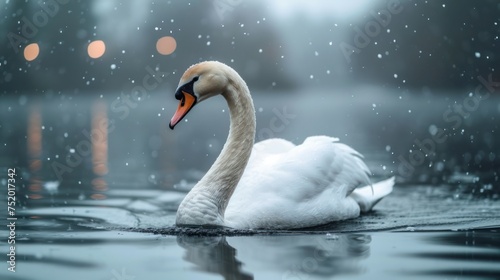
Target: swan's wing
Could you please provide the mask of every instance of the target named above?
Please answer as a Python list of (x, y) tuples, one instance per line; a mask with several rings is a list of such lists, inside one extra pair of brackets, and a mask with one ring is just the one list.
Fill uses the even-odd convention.
[(268, 139), (255, 143), (246, 169), (252, 169), (254, 164), (258, 165), (268, 157), (271, 155), (275, 155), (285, 153), (289, 151), (295, 147), (293, 143), (284, 139), (278, 138), (272, 138)]
[[(283, 153), (264, 153), (254, 158), (248, 166), (229, 203), (226, 213), (226, 220), (235, 227), (275, 227), (280, 224), (286, 227), (304, 227), (357, 216), (359, 212), (359, 207), (352, 198), (348, 197), (356, 187), (369, 185), (368, 169), (361, 159), (361, 155), (346, 145), (338, 143), (338, 139), (324, 136), (317, 136), (306, 139), (303, 144), (294, 147)], [(295, 223), (295, 226), (286, 224)]]
[(254, 144), (253, 151), (251, 152), (255, 152), (263, 154), (278, 154), (287, 152), (294, 148), (295, 146), (293, 143), (284, 139), (278, 138), (273, 138), (265, 140), (264, 140)]
[[(346, 144), (340, 143), (338, 138), (323, 136), (315, 136), (311, 137), (308, 137), (301, 146), (307, 151), (311, 151), (313, 153), (321, 153), (321, 149), (325, 148), (325, 153), (330, 153), (324, 155), (326, 160), (325, 165), (315, 167), (319, 169), (329, 169), (334, 178), (330, 176), (327, 178), (332, 179), (330, 186), (341, 186), (344, 191), (346, 196), (352, 193), (353, 190), (362, 186), (372, 185), (369, 178), (370, 172), (363, 160), (363, 156), (358, 152)], [(331, 162), (329, 166), (327, 162)]]

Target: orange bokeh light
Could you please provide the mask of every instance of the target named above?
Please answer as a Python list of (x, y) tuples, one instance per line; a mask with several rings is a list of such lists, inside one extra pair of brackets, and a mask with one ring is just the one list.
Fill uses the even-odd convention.
[(168, 55), (172, 54), (175, 50), (177, 45), (176, 41), (173, 37), (169, 36), (164, 36), (166, 37), (162, 37), (157, 41), (156, 48), (159, 53), (163, 55)]
[(42, 186), (40, 184), (36, 184), (32, 183), (34, 184), (29, 185), (29, 190), (33, 192), (40, 192), (42, 190)]
[(43, 196), (39, 194), (32, 194), (28, 195), (28, 198), (30, 199), (37, 200), (43, 198)]
[(97, 40), (92, 42), (88, 45), (88, 46), (87, 50), (90, 57), (95, 59), (101, 57), (105, 52), (106, 48), (105, 43), (101, 40)]
[(89, 196), (91, 197), (90, 198), (94, 199), (95, 200), (103, 200), (107, 198), (107, 196), (103, 194), (93, 194)]
[(36, 59), (38, 57), (39, 53), (39, 45), (36, 43), (32, 43), (28, 45), (27, 45), (24, 50), (24, 58), (28, 61), (32, 61)]
[(94, 178), (91, 183), (93, 187), (91, 187), (95, 190), (100, 191), (104, 191), (108, 190), (107, 183), (103, 178)]

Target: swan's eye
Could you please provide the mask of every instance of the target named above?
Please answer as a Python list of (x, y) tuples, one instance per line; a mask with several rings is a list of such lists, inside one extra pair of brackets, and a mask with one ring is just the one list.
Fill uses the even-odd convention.
[(195, 76), (192, 80), (194, 82), (198, 81), (199, 80), (199, 76)]

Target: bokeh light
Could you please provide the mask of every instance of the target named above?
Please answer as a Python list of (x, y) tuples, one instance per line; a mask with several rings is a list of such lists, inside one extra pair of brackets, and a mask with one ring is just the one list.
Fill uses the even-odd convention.
[(106, 181), (104, 178), (98, 177), (99, 178), (95, 178), (91, 181), (92, 187), (92, 189), (96, 191), (106, 191), (108, 190), (108, 186)]
[(174, 38), (170, 36), (164, 36), (166, 37), (162, 37), (157, 41), (156, 48), (159, 53), (163, 55), (168, 55), (172, 54), (175, 50), (177, 45), (175, 38)]
[(36, 59), (38, 57), (39, 53), (39, 45), (36, 43), (32, 43), (28, 45), (27, 45), (24, 50), (24, 58), (28, 61), (32, 61)]
[(34, 200), (42, 199), (43, 197), (42, 195), (38, 194), (31, 194), (27, 196), (29, 197), (27, 198)]
[(94, 199), (95, 200), (103, 200), (107, 198), (107, 196), (103, 194), (93, 194), (89, 196), (91, 197), (90, 198)]
[(90, 57), (95, 59), (101, 57), (105, 52), (106, 48), (105, 43), (101, 40), (97, 40), (92, 42), (88, 45), (88, 46), (87, 50)]

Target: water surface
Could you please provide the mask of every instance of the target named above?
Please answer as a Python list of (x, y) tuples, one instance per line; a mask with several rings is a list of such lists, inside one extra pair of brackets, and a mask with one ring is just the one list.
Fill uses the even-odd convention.
[[(13, 98), (2, 103), (1, 119), (2, 147), (0, 175), (2, 186), (7, 184), (7, 168), (16, 168), (17, 225), (16, 230), (16, 273), (0, 270), (1, 279), (298, 279), (498, 279), (500, 254), (500, 214), (497, 159), (498, 143), (479, 147), (469, 141), (472, 134), (479, 143), (495, 136), (494, 123), (484, 121), (500, 112), (497, 101), (486, 104), (463, 124), (466, 137), (459, 133), (450, 135), (446, 143), (435, 146), (435, 154), (423, 163), (414, 166), (413, 174), (400, 174), (400, 156), (408, 157), (416, 139), (425, 140), (434, 126), (447, 127), (441, 113), (448, 108), (449, 98), (444, 95), (430, 103), (425, 98), (399, 104), (381, 93), (360, 89), (338, 96), (295, 94), (287, 97), (257, 93), (255, 97), (258, 124), (257, 139), (280, 136), (299, 144), (307, 135), (322, 134), (336, 136), (363, 153), (376, 179), (397, 175), (397, 184), (393, 193), (379, 204), (374, 211), (356, 219), (332, 223), (317, 228), (291, 231), (248, 231), (179, 229), (174, 226), (175, 212), (183, 197), (214, 161), (227, 135), (228, 113), (223, 100), (215, 99), (197, 108), (173, 131), (168, 130), (167, 122), (176, 106), (163, 95), (153, 95), (130, 111), (126, 117), (112, 109), (113, 98), (81, 98), (55, 97), (40, 99)], [(288, 117), (279, 128), (268, 125), (273, 118), (280, 118), (285, 112)], [(6, 249), (8, 232), (4, 228), (0, 232), (0, 246)], [(309, 109), (320, 98), (319, 115)], [(107, 120), (112, 126), (102, 126), (100, 120)], [(0, 218), (5, 221), (6, 212), (1, 211)], [(4, 210), (6, 199), (2, 199), (0, 206)], [(473, 126), (476, 130), (466, 135)], [(413, 131), (407, 135), (400, 131)]]

